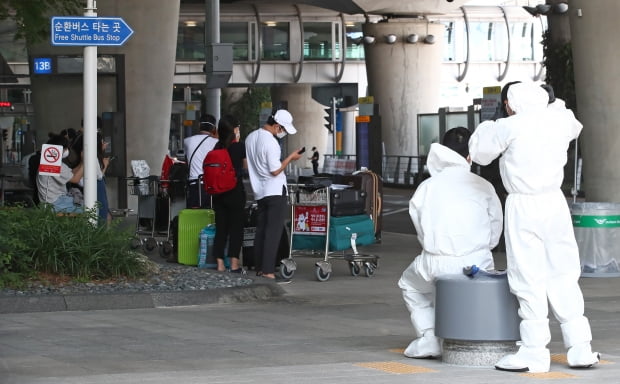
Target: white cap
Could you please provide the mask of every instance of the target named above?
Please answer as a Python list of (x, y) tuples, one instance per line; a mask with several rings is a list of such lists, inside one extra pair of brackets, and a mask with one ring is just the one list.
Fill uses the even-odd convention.
[(293, 118), (291, 114), (285, 110), (281, 109), (277, 110), (273, 117), (276, 123), (284, 127), (287, 133), (292, 135), (296, 133), (297, 131), (293, 124)]

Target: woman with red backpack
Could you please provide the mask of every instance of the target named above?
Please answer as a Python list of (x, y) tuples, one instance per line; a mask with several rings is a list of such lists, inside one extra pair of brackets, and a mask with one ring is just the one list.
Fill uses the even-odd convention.
[[(219, 140), (212, 151), (226, 149), (235, 172), (236, 178), (236, 184), (232, 189), (218, 193), (212, 190), (208, 193), (212, 195), (213, 208), (215, 212), (216, 232), (214, 242), (214, 254), (217, 260), (217, 271), (226, 271), (224, 260), (226, 244), (228, 243), (228, 250), (227, 255), (230, 259), (230, 273), (242, 273), (243, 269), (239, 263), (239, 257), (242, 245), (245, 215), (246, 194), (243, 183), (243, 172), (247, 168), (245, 146), (242, 141), (236, 141), (234, 129), (239, 126), (238, 120), (230, 115), (224, 115), (218, 123), (218, 136)], [(209, 189), (210, 185), (206, 176), (209, 168), (214, 166), (208, 162), (208, 154), (203, 166), (203, 173), (205, 177), (205, 188)]]

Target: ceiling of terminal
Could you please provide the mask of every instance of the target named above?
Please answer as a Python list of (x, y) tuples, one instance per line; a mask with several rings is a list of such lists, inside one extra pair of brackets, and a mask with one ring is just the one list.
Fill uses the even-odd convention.
[[(378, 14), (385, 15), (389, 14), (400, 15), (415, 15), (438, 14), (448, 13), (454, 11), (467, 2), (467, 0), (270, 0), (266, 1), (236, 0), (220, 0), (221, 3), (231, 4), (236, 3), (247, 3), (261, 4), (265, 3), (276, 4), (305, 4), (327, 9), (333, 10), (347, 14)], [(187, 3), (204, 3), (205, 0), (183, 0)]]

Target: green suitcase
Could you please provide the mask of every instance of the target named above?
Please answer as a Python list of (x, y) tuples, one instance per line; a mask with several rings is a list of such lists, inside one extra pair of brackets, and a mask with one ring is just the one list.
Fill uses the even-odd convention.
[(179, 212), (178, 225), (178, 261), (180, 264), (196, 266), (198, 263), (198, 259), (200, 239), (200, 233), (203, 228), (210, 224), (215, 223), (215, 214), (213, 210), (209, 209), (184, 209)]
[(354, 215), (352, 216), (330, 217), (329, 236), (329, 247), (330, 251), (336, 251), (345, 250), (351, 248), (351, 235), (356, 232), (356, 238), (355, 242), (356, 246), (360, 246), (369, 245), (375, 243), (375, 229), (373, 221), (369, 215)]

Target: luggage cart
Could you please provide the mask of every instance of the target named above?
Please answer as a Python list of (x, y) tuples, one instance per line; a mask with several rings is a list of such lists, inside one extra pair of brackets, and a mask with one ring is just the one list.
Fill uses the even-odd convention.
[(142, 247), (144, 251), (149, 252), (155, 249), (158, 245), (156, 238), (156, 194), (158, 190), (158, 176), (149, 176), (144, 178), (134, 177), (130, 177), (126, 178), (130, 195), (135, 195), (138, 199), (138, 203), (135, 233), (135, 237), (132, 241), (132, 248), (136, 249)]
[[(315, 263), (315, 276), (318, 281), (325, 282), (331, 277), (332, 269), (330, 260), (337, 259), (346, 261), (349, 265), (349, 269), (352, 276), (358, 276), (363, 268), (367, 277), (372, 277), (378, 266), (379, 256), (358, 252), (356, 243), (357, 233), (351, 233), (350, 243), (352, 247), (344, 250), (330, 251), (330, 186), (309, 186), (302, 184), (288, 184), (289, 200), (291, 207), (291, 221), (289, 251), (289, 257), (281, 261), (280, 275), (285, 278), (291, 278), (297, 268), (292, 256), (322, 256), (324, 259)], [(301, 249), (295, 249), (295, 242), (296, 236), (309, 238), (308, 246)]]

